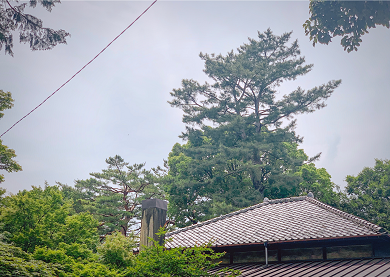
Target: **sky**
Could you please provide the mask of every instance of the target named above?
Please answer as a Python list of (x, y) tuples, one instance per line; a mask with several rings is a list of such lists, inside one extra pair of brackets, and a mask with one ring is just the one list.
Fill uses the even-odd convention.
[[(296, 133), (305, 138), (300, 146), (310, 157), (322, 151), (321, 159), (315, 163), (317, 167), (323, 167), (330, 173), (333, 182), (344, 188), (346, 175), (356, 175), (365, 167), (372, 167), (377, 159), (390, 159), (390, 77), (390, 29), (378, 27), (362, 37), (363, 41), (357, 52), (346, 53), (337, 37), (328, 45), (313, 46), (301, 25), (309, 18), (308, 1), (252, 1), (248, 2), (200, 1), (158, 1), (150, 10), (90, 65), (38, 109), (2, 137), (4, 144), (15, 150), (23, 171), (5, 174), (5, 180), (0, 186), (13, 193), (36, 186), (53, 185), (57, 182), (73, 185), (75, 180), (89, 178), (89, 174), (106, 168), (105, 159), (118, 154), (129, 163), (146, 163), (146, 168), (161, 166), (175, 143), (183, 143), (179, 136), (186, 126), (181, 122), (182, 112), (168, 104), (172, 89), (181, 87), (181, 79), (193, 79), (202, 83), (208, 80), (203, 71), (204, 65), (199, 56), (199, 52), (223, 54), (235, 49), (269, 27), (276, 36), (293, 30), (291, 42), (296, 39), (307, 64), (315, 64), (312, 71), (294, 81), (285, 83), (277, 89), (280, 96), (300, 87), (307, 89), (338, 79), (342, 79), (342, 84), (327, 101), (327, 107), (314, 113), (297, 116)], [(0, 89), (11, 92), (15, 100), (13, 108), (6, 111), (0, 122), (0, 132), (2, 133), (52, 93), (98, 53), (150, 5), (149, 1), (64, 1), (49, 12), (40, 7), (25, 11), (42, 19), (45, 26), (55, 29), (63, 29), (71, 34), (66, 43), (47, 51), (31, 51), (27, 45), (19, 43), (15, 34), (14, 57), (4, 54), (4, 48), (0, 53)]]

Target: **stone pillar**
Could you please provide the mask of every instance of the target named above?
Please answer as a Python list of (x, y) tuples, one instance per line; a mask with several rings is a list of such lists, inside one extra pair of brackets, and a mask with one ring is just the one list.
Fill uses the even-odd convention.
[(150, 246), (154, 244), (147, 238), (150, 237), (157, 241), (162, 245), (164, 241), (164, 237), (159, 238), (156, 234), (158, 232), (159, 228), (164, 226), (166, 221), (167, 202), (159, 199), (148, 199), (142, 201), (142, 215), (141, 224), (140, 241), (141, 251), (143, 246)]

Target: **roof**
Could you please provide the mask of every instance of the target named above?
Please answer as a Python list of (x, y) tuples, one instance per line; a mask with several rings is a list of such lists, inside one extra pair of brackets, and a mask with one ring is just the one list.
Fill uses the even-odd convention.
[(341, 238), (361, 236), (368, 236), (379, 235), (385, 231), (379, 226), (334, 208), (308, 196), (296, 197), (273, 200), (266, 200), (262, 203), (225, 215), (203, 222), (186, 227), (166, 234), (166, 238), (172, 238), (166, 244), (167, 249), (181, 246), (186, 247), (207, 243), (212, 241), (212, 246), (244, 245), (268, 242), (279, 242), (314, 239)]
[[(241, 270), (241, 277), (257, 277), (266, 276), (279, 277), (277, 276), (290, 277), (292, 276), (297, 277), (308, 276), (339, 277), (343, 276), (347, 277), (356, 276), (362, 276), (379, 277), (390, 276), (390, 259), (388, 258), (383, 259), (379, 258), (373, 259), (347, 260), (327, 261), (307, 262), (275, 264), (271, 264), (266, 267), (262, 264), (236, 264), (225, 266), (231, 269)], [(224, 267), (216, 267), (208, 273), (214, 273)]]

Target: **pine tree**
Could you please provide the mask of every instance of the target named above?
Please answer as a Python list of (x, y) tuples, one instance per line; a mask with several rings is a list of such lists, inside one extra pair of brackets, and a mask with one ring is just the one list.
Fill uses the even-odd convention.
[(277, 96), (277, 89), (282, 82), (294, 79), (309, 72), (313, 65), (305, 65), (305, 59), (301, 56), (297, 40), (288, 45), (292, 32), (276, 37), (269, 29), (263, 33), (258, 32), (258, 40), (252, 39), (238, 48), (236, 52), (232, 51), (226, 55), (200, 54), (205, 63), (204, 73), (213, 81), (202, 85), (193, 80), (182, 80), (182, 87), (171, 92), (173, 100), (169, 102), (172, 106), (184, 110), (183, 121), (186, 125), (186, 130), (181, 137), (189, 142), (182, 147), (174, 149), (168, 162), (170, 169), (166, 188), (170, 195), (170, 205), (173, 210), (177, 209), (181, 211), (181, 224), (193, 223), (210, 215), (210, 211), (216, 215), (224, 211), (236, 209), (241, 206), (258, 202), (266, 195), (283, 197), (296, 194), (300, 178), (294, 173), (308, 157), (297, 148), (302, 139), (294, 133), (296, 121), (292, 119), (297, 114), (309, 113), (325, 107), (325, 101), (340, 84), (340, 80), (332, 81), (306, 91), (300, 87), (289, 93), (285, 93), (280, 100)]
[[(13, 56), (13, 32), (18, 30), (20, 42), (27, 43), (29, 44), (31, 50), (46, 50), (51, 49), (59, 43), (66, 43), (66, 38), (70, 34), (63, 30), (58, 30), (56, 31), (52, 29), (43, 27), (43, 23), (40, 19), (29, 14), (25, 14), (24, 10), (28, 3), (23, 3), (14, 7), (8, 0), (0, 0), (0, 51), (4, 44), (5, 53)], [(60, 3), (60, 0), (29, 0), (29, 6), (35, 8), (38, 2), (48, 11), (50, 12), (56, 3)]]
[(138, 164), (130, 165), (119, 156), (114, 157), (109, 157), (106, 161), (108, 168), (99, 173), (90, 173), (92, 178), (85, 180), (76, 180), (75, 190), (63, 185), (63, 190), (66, 196), (73, 199), (76, 212), (89, 211), (96, 216), (101, 223), (101, 235), (111, 233), (115, 230), (119, 230), (125, 237), (133, 225), (138, 224), (141, 214), (141, 204), (142, 200), (156, 197), (163, 197), (161, 190), (159, 188), (157, 175), (160, 169), (144, 170), (144, 164)]

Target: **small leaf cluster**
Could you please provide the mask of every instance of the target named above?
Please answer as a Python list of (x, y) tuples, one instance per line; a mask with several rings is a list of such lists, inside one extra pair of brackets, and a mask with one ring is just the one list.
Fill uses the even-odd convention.
[(362, 41), (361, 36), (368, 32), (368, 29), (373, 28), (379, 25), (390, 28), (390, 2), (386, 1), (321, 1), (311, 0), (309, 8), (311, 16), (303, 25), (305, 32), (313, 42), (313, 47), (318, 43), (327, 44), (336, 36), (342, 36), (341, 44), (347, 52), (356, 51)]
[[(5, 145), (4, 146), (1, 139), (0, 141), (0, 169), (5, 170), (8, 172), (16, 172), (22, 170), (22, 167), (13, 159), (16, 157), (15, 150), (11, 149)], [(0, 117), (1, 119), (4, 115), (5, 114), (1, 111), (12, 108), (14, 104), (13, 105), (14, 100), (10, 92), (5, 92), (2, 90), (0, 90)], [(0, 176), (0, 183), (4, 181), (4, 177), (1, 173)], [(1, 48), (1, 39), (0, 40), (0, 50)], [(1, 38), (1, 33), (0, 32), (0, 36)]]

